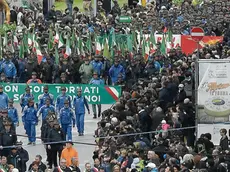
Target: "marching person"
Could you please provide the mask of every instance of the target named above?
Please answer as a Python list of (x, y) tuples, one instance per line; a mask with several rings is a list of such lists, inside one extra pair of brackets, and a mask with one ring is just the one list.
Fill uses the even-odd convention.
[(22, 120), (28, 136), (28, 141), (29, 139), (28, 145), (35, 145), (36, 137), (36, 126), (38, 122), (37, 113), (37, 111), (35, 107), (34, 106), (34, 101), (33, 99), (29, 99), (28, 101), (28, 105), (24, 107), (23, 113)]
[(11, 60), (11, 57), (12, 55), (9, 49), (7, 47), (5, 54), (5, 60), (2, 64), (0, 70), (1, 73), (4, 73), (8, 81), (13, 82), (17, 81), (16, 80), (17, 72), (17, 70), (14, 64)]
[(30, 92), (30, 88), (28, 85), (25, 89), (26, 92), (22, 95), (21, 95), (20, 99), (20, 103), (22, 110), (23, 113), (24, 107), (28, 105), (28, 100), (30, 99), (34, 100), (34, 95)]
[(111, 79), (112, 83), (112, 85), (115, 85), (116, 84), (118, 80), (118, 76), (121, 75), (122, 75), (122, 78), (124, 81), (125, 77), (125, 72), (124, 68), (120, 63), (119, 65), (119, 60), (117, 59), (115, 59), (114, 66), (113, 64), (109, 70), (109, 75)]
[(72, 125), (74, 128), (75, 124), (75, 116), (73, 111), (70, 107), (69, 104), (69, 100), (65, 100), (64, 102), (64, 106), (60, 111), (58, 118), (59, 122), (60, 123), (65, 135), (65, 138), (68, 140), (72, 140)]
[(1, 156), (5, 156), (7, 157), (9, 155), (11, 148), (3, 148), (6, 147), (15, 145), (17, 140), (17, 136), (14, 130), (11, 126), (13, 124), (9, 121), (7, 120), (3, 122), (4, 128), (4, 130), (2, 131), (0, 131), (1, 132), (0, 143), (0, 154)]
[(13, 106), (14, 101), (12, 100), (14, 99), (9, 99), (8, 114), (8, 116), (12, 121), (15, 127), (15, 130), (18, 125), (19, 127), (19, 122), (18, 113), (17, 109)]
[(37, 79), (37, 73), (36, 72), (32, 72), (32, 78), (27, 81), (27, 84), (37, 84), (35, 83), (40, 84), (43, 82), (39, 79)]
[(9, 99), (6, 93), (3, 92), (3, 85), (0, 85), (0, 101), (1, 99), (0, 104), (0, 110), (3, 110), (8, 108), (8, 99)]
[(45, 101), (45, 105), (42, 106), (39, 110), (37, 114), (38, 120), (41, 114), (42, 116), (42, 125), (46, 119), (46, 118), (49, 112), (50, 113), (55, 113), (55, 108), (52, 104), (51, 106), (51, 102), (49, 98), (48, 97)]
[(56, 102), (56, 106), (55, 106), (57, 114), (59, 113), (60, 109), (64, 107), (64, 103), (66, 99), (67, 100), (69, 101), (69, 107), (71, 107), (71, 102), (70, 104), (71, 100), (71, 97), (70, 96), (66, 94), (66, 87), (62, 87), (61, 90), (62, 94), (61, 92), (61, 95), (58, 96)]
[[(54, 127), (49, 130), (47, 138), (49, 139), (47, 141), (48, 143), (53, 142), (60, 142), (65, 141), (65, 136), (62, 129), (61, 129), (59, 124), (57, 120), (55, 121), (54, 122)], [(52, 169), (52, 166), (57, 167), (58, 165), (57, 156), (58, 154), (59, 160), (60, 160), (62, 149), (63, 151), (63, 143), (58, 143), (56, 144), (52, 144), (47, 146), (50, 151), (51, 151), (51, 155), (50, 162), (48, 162), (49, 166), (49, 169)]]
[(75, 99), (73, 101), (73, 106), (75, 110), (76, 120), (77, 127), (79, 135), (79, 136), (83, 136), (84, 134), (84, 121), (85, 111), (85, 107), (87, 108), (88, 112), (89, 115), (90, 113), (89, 106), (87, 101), (85, 97), (83, 95), (82, 97), (82, 92), (81, 88), (78, 88), (77, 91), (77, 96), (73, 98)]
[(39, 95), (38, 100), (39, 104), (38, 102), (38, 109), (40, 109), (44, 104), (45, 106), (47, 98), (50, 99), (50, 104), (53, 105), (55, 104), (53, 104), (54, 102), (54, 96), (53, 95), (49, 93), (49, 89), (48, 85), (45, 85), (43, 89), (43, 94)]
[[(104, 85), (104, 81), (98, 77), (98, 73), (96, 72), (93, 73), (93, 77), (90, 81), (89, 84), (94, 85)], [(96, 104), (92, 104), (93, 113), (94, 117), (92, 118), (97, 118)], [(97, 104), (98, 110), (98, 117), (102, 116), (101, 115), (101, 104)]]
[(80, 67), (79, 71), (81, 75), (81, 83), (86, 84), (88, 84), (93, 74), (93, 68), (92, 64), (90, 64), (89, 58), (86, 57), (84, 60), (84, 62)]

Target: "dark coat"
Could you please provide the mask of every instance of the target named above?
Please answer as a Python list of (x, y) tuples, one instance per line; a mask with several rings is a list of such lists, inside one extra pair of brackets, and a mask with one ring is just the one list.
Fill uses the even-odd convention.
[(229, 137), (225, 136), (221, 138), (220, 141), (220, 146), (222, 149), (223, 150), (228, 150), (229, 143), (228, 142), (228, 138)]
[(8, 155), (7, 159), (7, 163), (10, 164), (11, 164), (15, 167), (13, 168), (17, 168), (20, 172), (22, 172), (22, 162), (20, 156), (18, 152), (15, 154), (12, 153), (12, 152)]
[(18, 148), (18, 153), (21, 159), (21, 171), (23, 172), (27, 171), (27, 168), (26, 163), (27, 163), (29, 159), (29, 155), (27, 151), (25, 149), (21, 148), (19, 150)]

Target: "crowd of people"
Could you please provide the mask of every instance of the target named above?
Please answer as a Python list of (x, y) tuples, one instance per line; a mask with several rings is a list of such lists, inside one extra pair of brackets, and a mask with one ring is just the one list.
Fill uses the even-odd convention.
[[(98, 12), (95, 18), (87, 9), (85, 13), (81, 13), (77, 7), (66, 9), (64, 15), (54, 7), (44, 15), (40, 13), (36, 16), (29, 10), (13, 7), (11, 11), (10, 22), (17, 23), (16, 34), (9, 30), (2, 35), (3, 39), (16, 37), (21, 45), (26, 30), (36, 32), (38, 42), (42, 49), (42, 62), (38, 63), (36, 51), (27, 46), (30, 51), (23, 51), (22, 57), (20, 46), (13, 46), (13, 51), (8, 44), (14, 40), (3, 41), (2, 57), (0, 61), (1, 83), (25, 83), (29, 84), (38, 83), (90, 84), (101, 85), (108, 84), (122, 86), (122, 96), (111, 108), (101, 112), (101, 105), (93, 106), (93, 118), (100, 118), (95, 134), (96, 149), (93, 153), (94, 164), (86, 163), (84, 171), (89, 172), (118, 172), (122, 171), (178, 172), (198, 171), (211, 172), (226, 172), (230, 170), (230, 156), (227, 132), (224, 128), (220, 130), (220, 145), (214, 145), (211, 141), (212, 137), (210, 133), (204, 133), (196, 139), (195, 108), (195, 62), (198, 58), (195, 52), (189, 55), (185, 55), (180, 48), (170, 50), (167, 54), (153, 53), (145, 60), (140, 46), (134, 46), (131, 54), (127, 48), (124, 53), (120, 53), (117, 46), (111, 48), (117, 50), (112, 59), (96, 52), (96, 44), (93, 40), (89, 49), (87, 42), (89, 37), (110, 35), (112, 30), (117, 34), (129, 34), (135, 31), (141, 31), (145, 34), (153, 33), (163, 33), (166, 27), (176, 34), (189, 35), (191, 27), (196, 26), (202, 27), (207, 35), (224, 37), (223, 42), (210, 46), (206, 46), (200, 50), (200, 58), (205, 59), (226, 58), (230, 58), (230, 27), (229, 2), (224, 0), (218, 1), (204, 1), (200, 4), (194, 5), (191, 0), (186, 0), (179, 6), (174, 5), (171, 0), (157, 0), (149, 3), (144, 7), (135, 3), (130, 6), (124, 5), (121, 9), (116, 0), (110, 12), (103, 10), (101, 2), (98, 6)], [(76, 124), (79, 136), (84, 136), (84, 118), (86, 111), (90, 114), (89, 106), (86, 99), (81, 94), (81, 89), (77, 90), (76, 97), (72, 100), (66, 92), (66, 88), (62, 86), (60, 95), (54, 100), (53, 95), (49, 93), (49, 87), (45, 86), (43, 92), (39, 97), (38, 102), (34, 102), (34, 98), (29, 86), (25, 88), (25, 92), (20, 98), (21, 109), (14, 108), (14, 99), (9, 99), (2, 86), (0, 86), (0, 153), (1, 157), (0, 170), (4, 172), (45, 171), (53, 168), (55, 172), (66, 171), (83, 171), (78, 166), (81, 158), (73, 147), (72, 129)], [(46, 149), (48, 165), (43, 164), (41, 155), (37, 155), (34, 162), (27, 169), (28, 153), (17, 138), (17, 128), (20, 120), (18, 116), (22, 112), (22, 122), (27, 135), (29, 145), (36, 145), (36, 126), (40, 118), (42, 122), (41, 137)], [(81, 37), (85, 47), (80, 52), (74, 51), (66, 58), (64, 51), (66, 47), (58, 47), (59, 57), (57, 61), (54, 44), (50, 49), (49, 32), (51, 26), (55, 30), (57, 22), (65, 40), (68, 33), (75, 33), (75, 36)], [(133, 20), (129, 23), (119, 23), (119, 16), (130, 16)]]

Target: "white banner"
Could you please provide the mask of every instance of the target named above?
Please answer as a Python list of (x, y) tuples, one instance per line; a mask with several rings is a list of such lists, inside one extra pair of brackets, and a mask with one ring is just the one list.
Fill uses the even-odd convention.
[(230, 128), (230, 119), (229, 121), (230, 115), (230, 61), (220, 60), (201, 61), (199, 63), (199, 75), (198, 98), (198, 117), (197, 121), (198, 125), (198, 138), (201, 134), (208, 133), (212, 134), (212, 141), (217, 145), (219, 144), (220, 136), (219, 129), (223, 128), (227, 129), (227, 132)]

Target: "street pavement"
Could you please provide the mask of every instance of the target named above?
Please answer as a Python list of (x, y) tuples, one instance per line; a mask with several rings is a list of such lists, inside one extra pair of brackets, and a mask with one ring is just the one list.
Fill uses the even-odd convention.
[[(100, 119), (93, 119), (92, 111), (92, 107), (90, 104), (90, 110), (91, 114), (86, 113), (85, 116), (85, 131), (84, 136), (78, 136), (78, 133), (76, 127), (72, 129), (73, 137), (73, 141), (79, 142), (83, 144), (76, 144), (75, 142), (74, 146), (78, 152), (79, 156), (79, 159), (80, 167), (83, 171), (84, 169), (84, 164), (87, 162), (91, 162), (89, 163), (93, 164), (93, 162), (92, 158), (95, 147), (94, 145), (87, 145), (87, 143), (91, 144), (95, 144), (95, 140), (93, 136), (95, 131), (97, 127), (97, 123)], [(27, 166), (33, 162), (36, 155), (41, 155), (43, 159), (42, 160), (45, 164), (46, 162), (46, 152), (44, 146), (39, 138), (36, 140), (36, 144), (35, 146), (29, 145), (27, 145), (28, 141), (24, 128), (22, 124), (22, 120), (21, 116), (22, 116), (21, 112), (21, 108), (19, 104), (15, 104), (15, 106), (18, 110), (19, 114), (19, 119), (20, 123), (19, 127), (17, 127), (16, 131), (18, 135), (24, 135), (22, 136), (18, 136), (18, 140), (21, 140), (23, 143), (23, 148), (27, 150), (29, 154), (29, 161), (27, 164)], [(37, 127), (36, 128), (36, 136), (39, 137), (41, 136), (40, 126), (41, 128), (41, 122), (39, 122)], [(107, 109), (111, 107), (111, 105), (102, 105), (102, 112)]]

